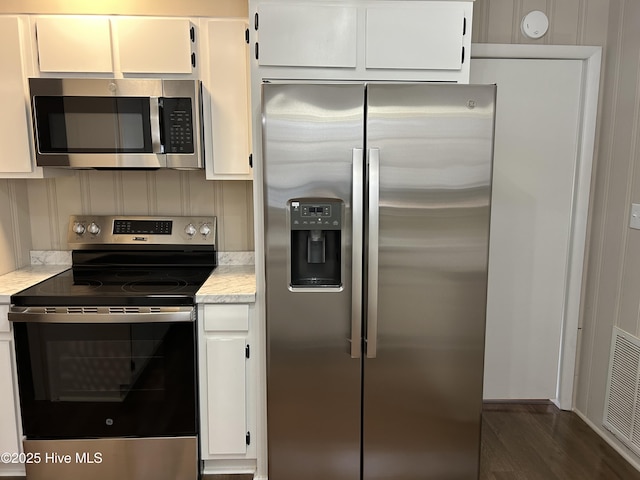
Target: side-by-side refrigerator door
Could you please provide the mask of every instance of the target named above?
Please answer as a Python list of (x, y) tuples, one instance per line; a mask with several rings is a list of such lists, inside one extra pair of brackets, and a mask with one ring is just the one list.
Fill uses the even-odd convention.
[(361, 279), (362, 249), (364, 85), (273, 84), (263, 85), (263, 159), (265, 215), (267, 364), (268, 477), (275, 480), (360, 480), (361, 372)]
[(363, 427), (363, 479), (383, 479), (406, 480), (477, 479), (479, 458), (486, 296), (495, 86), (424, 84), (390, 85), (368, 85), (367, 147), (368, 151), (368, 304), (366, 310), (366, 356), (364, 364)]

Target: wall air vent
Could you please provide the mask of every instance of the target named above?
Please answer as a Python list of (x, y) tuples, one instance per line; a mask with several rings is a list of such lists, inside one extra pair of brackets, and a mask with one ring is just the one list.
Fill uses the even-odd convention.
[(604, 427), (612, 433), (635, 453), (640, 455), (640, 339), (614, 326), (611, 344), (609, 370), (603, 423)]

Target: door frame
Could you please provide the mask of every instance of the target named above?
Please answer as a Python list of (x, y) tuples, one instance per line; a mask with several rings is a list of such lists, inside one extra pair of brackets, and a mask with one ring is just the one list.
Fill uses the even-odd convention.
[(574, 387), (580, 319), (581, 296), (584, 271), (592, 171), (595, 151), (596, 126), (601, 69), (602, 47), (594, 46), (537, 45), (521, 44), (478, 44), (472, 44), (471, 58), (510, 59), (579, 60), (583, 62), (583, 73), (581, 89), (581, 108), (575, 178), (573, 192), (568, 262), (566, 268), (563, 315), (556, 393), (556, 398), (551, 400), (562, 410), (572, 410), (574, 401)]

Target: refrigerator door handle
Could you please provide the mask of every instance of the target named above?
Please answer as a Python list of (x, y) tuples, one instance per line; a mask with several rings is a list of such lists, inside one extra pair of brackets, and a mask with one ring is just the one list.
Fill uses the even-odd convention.
[(362, 314), (363, 252), (364, 178), (364, 149), (355, 147), (352, 151), (352, 176), (353, 180), (352, 203), (352, 300), (350, 352), (352, 358), (361, 358)]
[(379, 148), (371, 148), (368, 152), (368, 179), (369, 183), (368, 204), (368, 264), (367, 269), (368, 273), (367, 284), (367, 307), (366, 316), (367, 320), (366, 345), (366, 358), (375, 358), (377, 354), (377, 340), (378, 320), (377, 316), (378, 282), (378, 259), (379, 237), (379, 206), (380, 152)]

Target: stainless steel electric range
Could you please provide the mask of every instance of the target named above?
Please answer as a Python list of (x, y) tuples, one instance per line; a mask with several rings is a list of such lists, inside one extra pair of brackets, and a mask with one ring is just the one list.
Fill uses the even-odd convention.
[(217, 265), (215, 217), (72, 216), (69, 223), (68, 242), (72, 249), (72, 268), (13, 296), (9, 318), (13, 323), (27, 476), (29, 480), (61, 479), (124, 480), (196, 480), (199, 474), (196, 363), (196, 317), (195, 294)]

